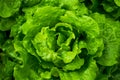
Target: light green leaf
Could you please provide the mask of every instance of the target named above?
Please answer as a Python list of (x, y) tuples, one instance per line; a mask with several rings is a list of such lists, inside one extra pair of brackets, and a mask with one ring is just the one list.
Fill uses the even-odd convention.
[(15, 79), (19, 80), (23, 79), (24, 80), (30, 80), (35, 79), (36, 80), (40, 80), (40, 76), (39, 76), (42, 71), (41, 70), (38, 74), (39, 68), (40, 70), (40, 66), (39, 62), (35, 56), (34, 58), (34, 56), (27, 53), (23, 53), (19, 55), (26, 54), (26, 55), (20, 57), (22, 58), (26, 58), (24, 59), (23, 60), (24, 64), (21, 68), (21, 65), (16, 65), (14, 68), (14, 75)]
[[(27, 32), (29, 36), (29, 33), (36, 33), (41, 30), (41, 27), (45, 27), (48, 26), (52, 27), (57, 23), (59, 16), (61, 16), (64, 12), (65, 11), (57, 7), (53, 7), (49, 6), (39, 7), (37, 6), (34, 8), (33, 9), (29, 8), (24, 9), (24, 12), (26, 12), (27, 21), (23, 24), (21, 28), (24, 34), (27, 34)], [(29, 13), (29, 9), (31, 11), (32, 9), (32, 12)], [(36, 31), (37, 32), (34, 31), (35, 29)], [(32, 15), (33, 14), (35, 15)]]
[(43, 79), (50, 79), (51, 77), (51, 73), (48, 71), (44, 71), (46, 72), (43, 72), (40, 74)]
[(90, 60), (88, 67), (89, 68), (84, 69), (86, 70), (81, 71), (79, 75), (80, 75), (80, 80), (95, 80), (96, 76), (97, 76), (98, 68), (95, 61), (94, 60)]
[(78, 53), (75, 53), (71, 51), (63, 51), (61, 54), (62, 60), (63, 58), (64, 63), (69, 63), (74, 59), (77, 54)]
[(71, 72), (64, 72), (59, 70), (58, 73), (59, 71), (60, 79), (63, 80), (95, 80), (97, 73), (98, 69), (95, 61), (94, 60), (90, 60), (90, 62), (87, 68), (82, 70), (75, 71)]
[(94, 38), (99, 35), (99, 28), (97, 23), (90, 17), (86, 16), (78, 17), (71, 11), (67, 11), (65, 15), (63, 17), (62, 15), (60, 19), (63, 23), (64, 22), (74, 25), (76, 29), (77, 29), (81, 32), (86, 32), (88, 38)]
[(119, 48), (118, 45), (118, 43), (107, 43), (105, 46), (103, 53), (103, 55), (98, 59), (98, 63), (105, 66), (111, 66), (119, 62), (117, 62)]
[(120, 7), (120, 0), (114, 0), (115, 4)]
[(69, 63), (63, 67), (63, 70), (67, 71), (68, 70), (74, 70), (82, 68), (81, 67), (84, 63), (84, 59), (80, 59), (77, 55), (74, 60), (70, 63)]

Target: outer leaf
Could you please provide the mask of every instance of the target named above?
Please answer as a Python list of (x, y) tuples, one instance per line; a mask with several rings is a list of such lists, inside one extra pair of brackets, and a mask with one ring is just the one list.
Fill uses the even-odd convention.
[(105, 47), (105, 49), (103, 53), (103, 55), (98, 61), (99, 64), (106, 66), (111, 66), (117, 63), (118, 53), (118, 49), (119, 51), (118, 47), (118, 43), (115, 43), (111, 44), (113, 43), (108, 43)]
[(16, 23), (15, 19), (12, 17), (10, 18), (0, 18), (0, 29), (1, 31), (5, 31), (10, 30), (12, 26)]
[(76, 28), (80, 31), (85, 31), (87, 33), (87, 37), (89, 37), (93, 38), (99, 35), (99, 28), (97, 23), (91, 18), (87, 16), (78, 17), (77, 19), (77, 17), (73, 12), (69, 11), (67, 11), (65, 15), (60, 18), (61, 21), (69, 23), (76, 26)]
[(120, 0), (114, 0), (115, 4), (120, 7)]
[(0, 63), (0, 69), (1, 67), (0, 72), (0, 80), (11, 80), (13, 75), (13, 70), (15, 63), (9, 60), (7, 56), (6, 57), (5, 53), (0, 53), (1, 54), (5, 54), (1, 56), (0, 54), (0, 56), (2, 60)]
[[(33, 8), (33, 11), (35, 12), (29, 13), (26, 12), (26, 16), (28, 16), (28, 18), (25, 24), (22, 25), (22, 30), (24, 34), (27, 34), (27, 32), (32, 30), (32, 32), (35, 28), (37, 32), (40, 31), (41, 27), (51, 26), (55, 26), (53, 25), (56, 24), (60, 15), (62, 15), (64, 12), (65, 11), (57, 7), (45, 6), (43, 7), (37, 7)], [(32, 10), (28, 8), (29, 9), (24, 10), (27, 11)], [(33, 18), (31, 14), (35, 14), (33, 16)]]
[(102, 65), (107, 66), (111, 66), (117, 63), (117, 59), (119, 54), (119, 36), (118, 38), (116, 33), (120, 34), (116, 31), (119, 31), (119, 22), (116, 21), (116, 22), (110, 19), (108, 19), (106, 20), (107, 24), (106, 22), (103, 29), (103, 33), (104, 37), (103, 35), (104, 41), (105, 43), (104, 44), (105, 48), (104, 46), (103, 56), (97, 61)]
[(0, 10), (0, 16), (6, 18), (6, 17), (10, 17), (11, 16), (19, 10), (21, 4), (21, 0), (8, 0), (10, 1), (6, 0), (0, 0), (0, 6), (1, 4), (0, 8), (1, 12)]
[(88, 68), (84, 70), (80, 71), (68, 72), (59, 71), (60, 79), (63, 80), (94, 80), (96, 77), (98, 69), (96, 64), (95, 61), (91, 61), (89, 64)]
[[(26, 65), (25, 63), (23, 67), (21, 67), (18, 65), (17, 64), (14, 68), (14, 75), (15, 79), (19, 80), (23, 79), (24, 80), (30, 80), (35, 79), (36, 80), (40, 80), (40, 76), (39, 75), (41, 72), (38, 74), (37, 70), (38, 72), (39, 70), (40, 66), (39, 68), (39, 63), (34, 56), (28, 55), (27, 56)], [(25, 55), (24, 57), (26, 57)]]

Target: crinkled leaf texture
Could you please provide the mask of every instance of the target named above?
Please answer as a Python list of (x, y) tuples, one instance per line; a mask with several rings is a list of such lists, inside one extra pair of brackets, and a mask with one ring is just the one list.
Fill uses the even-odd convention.
[(119, 19), (120, 15), (120, 0), (0, 0), (0, 58), (0, 80), (13, 80), (13, 78), (16, 80), (106, 80), (110, 79), (111, 80), (120, 80), (120, 68), (119, 70), (120, 65), (119, 61), (120, 55), (120, 23)]
[[(75, 15), (76, 11), (66, 11), (66, 10), (59, 7), (45, 6), (41, 7), (37, 6), (32, 7), (34, 8), (24, 8), (23, 10), (25, 13), (25, 21), (19, 28), (19, 33), (15, 36), (14, 45), (15, 51), (18, 56), (17, 56), (20, 63), (14, 67), (14, 75), (15, 79), (20, 80), (22, 79), (27, 80), (39, 80), (59, 78), (59, 76), (61, 80), (94, 80), (96, 76), (97, 72), (97, 66), (95, 60), (92, 59), (95, 57), (99, 57), (102, 55), (101, 52), (103, 47), (102, 40), (103, 39), (99, 38), (100, 33), (98, 25), (92, 18), (84, 15), (81, 16)], [(83, 67), (87, 67), (85, 68), (83, 70)], [(88, 57), (88, 59), (85, 58)]]
[[(118, 63), (119, 53), (120, 43), (119, 38), (120, 40), (120, 33), (119, 35), (120, 31), (120, 25), (119, 21), (113, 21), (113, 20), (109, 18), (105, 18), (105, 15), (100, 14), (96, 13), (95, 13), (93, 17), (95, 20), (96, 18), (96, 20), (100, 25), (101, 33), (101, 37), (103, 37), (104, 45), (103, 55), (99, 58), (98, 59), (98, 63), (105, 66), (110, 66), (114, 65)], [(100, 20), (97, 19), (99, 18)]]
[(94, 60), (90, 60), (89, 64), (85, 70), (80, 70), (72, 72), (67, 72), (59, 71), (60, 79), (63, 80), (94, 80), (96, 76), (98, 69), (95, 61)]
[(0, 10), (0, 16), (4, 18), (10, 17), (11, 16), (17, 12), (17, 10), (18, 12), (21, 4), (21, 0), (8, 0), (10, 1), (6, 0), (0, 0), (0, 6), (1, 4), (0, 8), (1, 12)]

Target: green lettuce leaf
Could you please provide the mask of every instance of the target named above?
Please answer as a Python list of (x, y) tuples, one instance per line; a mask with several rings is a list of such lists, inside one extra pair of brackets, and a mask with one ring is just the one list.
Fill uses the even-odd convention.
[(120, 7), (120, 0), (114, 0), (115, 4)]
[(0, 18), (0, 29), (1, 31), (5, 31), (10, 30), (13, 25), (16, 24), (16, 21), (14, 17), (9, 17), (11, 18)]
[(77, 71), (71, 72), (67, 72), (59, 71), (60, 79), (63, 80), (94, 80), (96, 77), (98, 69), (95, 61), (91, 60), (87, 68), (80, 71), (79, 70)]
[[(12, 51), (9, 55), (15, 60), (16, 64), (13, 70), (13, 75), (16, 80), (44, 80), (48, 79), (49, 80), (53, 79), (70, 80), (93, 80), (96, 78), (98, 69), (96, 63), (96, 61), (92, 58), (97, 58), (102, 56), (103, 45), (103, 41), (100, 36), (101, 36), (100, 29), (97, 22), (92, 18), (88, 15), (88, 10), (83, 2), (85, 1), (81, 1), (75, 0), (71, 0), (67, 4), (67, 0), (66, 1), (60, 0), (61, 1), (56, 1), (44, 0), (46, 1), (41, 1), (41, 3), (37, 5), (34, 6), (30, 5), (32, 7), (26, 7), (22, 8), (22, 14), (15, 19), (16, 20), (16, 24), (11, 27), (10, 37), (12, 40), (11, 44), (14, 44), (10, 46)], [(25, 4), (24, 2), (23, 0), (23, 4)], [(9, 53), (8, 50), (7, 53)], [(60, 5), (55, 5), (58, 4)], [(75, 7), (70, 7), (73, 6)]]
[(84, 63), (84, 59), (80, 59), (77, 55), (74, 60), (70, 63), (65, 65), (63, 68), (63, 70), (67, 71), (65, 70), (71, 70), (80, 69), (81, 67)]
[(39, 75), (41, 72), (39, 74), (38, 70), (39, 71), (38, 69), (40, 69), (40, 65), (39, 62), (36, 57), (33, 56), (28, 53), (27, 52), (23, 47), (21, 43), (22, 42), (15, 42), (14, 45), (16, 53), (17, 54), (19, 54), (15, 57), (18, 57), (19, 61), (19, 64), (18, 62), (14, 68), (14, 75), (15, 79), (19, 80), (23, 79), (24, 80), (29, 80), (27, 79), (31, 80), (34, 79), (39, 80), (40, 79)]
[(0, 10), (0, 16), (4, 18), (10, 17), (11, 16), (17, 12), (18, 12), (21, 4), (21, 0), (8, 0), (10, 1), (6, 0), (0, 0), (0, 6), (1, 4), (0, 8), (1, 12)]
[[(0, 76), (0, 80), (9, 80), (13, 79), (12, 75), (13, 77), (13, 69), (15, 65), (15, 63), (10, 60), (7, 56), (6, 53), (0, 53), (0, 59), (1, 57), (0, 62), (0, 74), (1, 72)], [(2, 60), (2, 61), (1, 62), (1, 60)]]
[[(101, 37), (103, 37), (104, 46), (103, 55), (98, 59), (98, 63), (105, 66), (111, 66), (118, 63), (118, 60), (117, 60), (119, 56), (119, 44), (120, 46), (119, 41), (120, 43), (119, 38), (119, 29), (120, 31), (119, 26), (119, 21), (113, 21), (113, 20), (109, 18), (105, 18), (105, 15), (100, 14), (96, 13), (95, 13), (93, 17), (95, 18), (93, 19), (96, 19), (100, 25), (101, 31)], [(100, 16), (102, 15), (102, 17)], [(99, 19), (101, 20), (98, 20)]]
[[(26, 16), (27, 20), (22, 26), (21, 28), (24, 34), (27, 34), (27, 31), (29, 34), (30, 30), (34, 31), (32, 30), (35, 29), (37, 31), (41, 29), (41, 27), (51, 26), (50, 27), (54, 26), (54, 24), (56, 24), (58, 20), (59, 16), (61, 16), (64, 12), (65, 11), (57, 7), (53, 7), (49, 6), (40, 7), (36, 6), (37, 7), (30, 9), (32, 8), (28, 9), (30, 8), (26, 9), (23, 10), (26, 12)], [(47, 15), (44, 15), (45, 14)], [(53, 15), (54, 14), (56, 15)], [(27, 27), (28, 26), (30, 27)]]
[(0, 0), (0, 80), (110, 80), (120, 80), (120, 68), (119, 70), (120, 64), (120, 24), (120, 0)]

